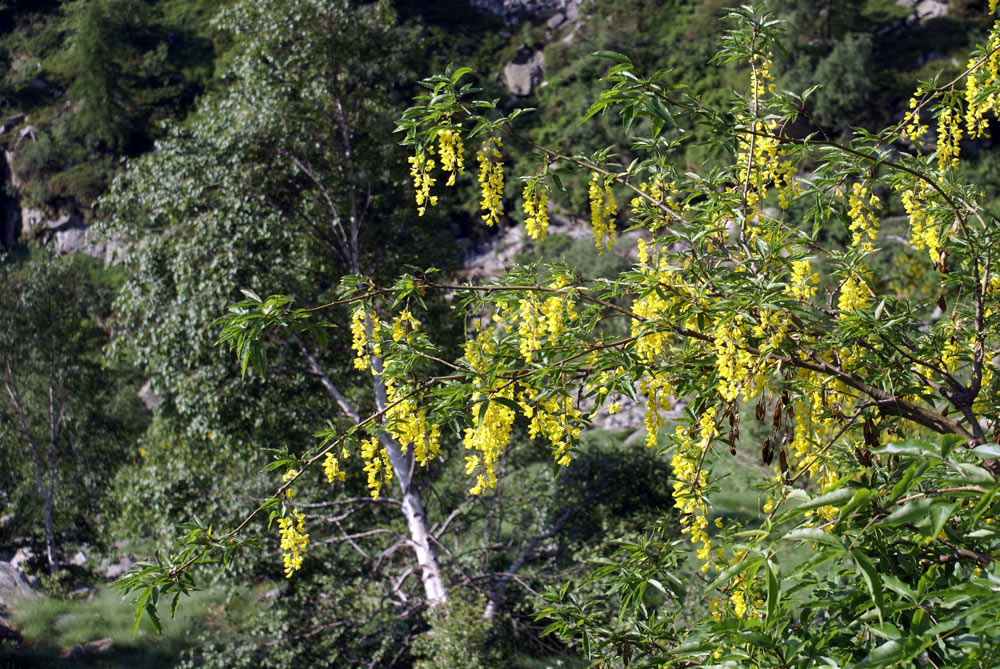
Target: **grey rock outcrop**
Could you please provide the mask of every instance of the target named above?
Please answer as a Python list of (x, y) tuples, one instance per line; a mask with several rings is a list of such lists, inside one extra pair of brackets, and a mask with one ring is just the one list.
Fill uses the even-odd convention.
[(30, 582), (25, 574), (17, 567), (12, 565), (8, 562), (0, 562), (0, 609), (10, 611), (15, 600), (31, 595), (34, 591)]
[(138, 395), (141, 400), (148, 409), (154, 410), (161, 404), (163, 400), (162, 396), (153, 389), (152, 381), (148, 379), (138, 392)]
[(519, 97), (529, 95), (536, 85), (540, 84), (545, 61), (542, 50), (535, 50), (525, 47), (520, 50), (516, 58), (505, 66), (503, 71), (504, 83), (510, 93)]
[[(498, 16), (509, 22), (515, 21), (518, 14), (525, 12), (545, 18), (560, 14), (572, 21), (578, 15), (580, 0), (470, 0), (471, 6), (475, 8)], [(574, 18), (569, 17), (573, 14)]]
[(21, 218), (20, 209), (16, 200), (8, 194), (8, 184), (14, 187), (13, 181), (14, 177), (9, 158), (10, 153), (5, 151), (0, 158), (0, 166), (3, 182), (0, 186), (0, 244), (7, 249), (11, 248), (17, 241), (20, 235), (21, 227)]

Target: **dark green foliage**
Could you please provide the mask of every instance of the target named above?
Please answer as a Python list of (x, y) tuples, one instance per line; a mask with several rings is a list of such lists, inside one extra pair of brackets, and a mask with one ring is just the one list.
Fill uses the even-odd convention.
[[(53, 259), (37, 253), (24, 262), (0, 262), (0, 391), (0, 426), (0, 478), (5, 512), (14, 515), (0, 527), (0, 544), (11, 545), (17, 536), (41, 542), (45, 525), (43, 503), (34, 471), (37, 459), (46, 489), (52, 489), (53, 527), (57, 541), (95, 541), (105, 520), (101, 513), (106, 487), (121, 463), (131, 458), (134, 440), (145, 429), (146, 417), (136, 393), (140, 380), (128, 366), (108, 364), (101, 352), (109, 337), (102, 326), (108, 318), (111, 286), (90, 268), (91, 258)], [(49, 457), (53, 466), (54, 486), (48, 484)], [(33, 454), (25, 430), (30, 432), (36, 448)], [(13, 402), (9, 392), (17, 394), (18, 402)]]

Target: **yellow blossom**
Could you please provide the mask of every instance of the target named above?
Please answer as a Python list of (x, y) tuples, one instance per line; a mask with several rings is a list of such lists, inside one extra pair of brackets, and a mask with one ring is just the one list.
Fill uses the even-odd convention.
[(280, 546), (283, 553), (284, 572), (286, 577), (290, 578), (294, 572), (301, 568), (303, 560), (302, 554), (306, 552), (308, 545), (309, 535), (305, 533), (305, 519), (304, 514), (297, 510), (292, 510), (292, 517), (278, 518), (280, 541)]
[(589, 194), (591, 214), (591, 224), (596, 247), (603, 253), (604, 248), (609, 249), (613, 247), (616, 236), (614, 220), (617, 215), (617, 205), (610, 185), (614, 177), (608, 176), (602, 179), (597, 172), (593, 172), (589, 188)]
[(482, 217), (488, 226), (492, 226), (499, 221), (499, 216), (503, 214), (503, 200), (504, 180), (502, 156), (500, 149), (502, 140), (498, 137), (493, 137), (482, 144), (476, 156), (480, 166), (479, 181), (481, 189), (481, 206), (484, 212)]
[(532, 187), (529, 183), (523, 190), (523, 207), (525, 214), (525, 226), (527, 234), (530, 238), (538, 240), (545, 237), (549, 223), (548, 206), (548, 193), (543, 187), (539, 186)]
[(435, 161), (430, 157), (433, 153), (433, 147), (427, 147), (427, 149), (419, 151), (416, 155), (408, 158), (410, 165), (410, 173), (413, 179), (416, 203), (418, 207), (418, 216), (424, 216), (427, 205), (433, 206), (437, 205), (437, 196), (430, 196), (430, 189), (435, 183), (435, 179), (429, 175), (435, 166)]
[(446, 183), (447, 186), (453, 186), (456, 181), (456, 176), (465, 173), (464, 167), (463, 144), (461, 134), (456, 130), (444, 128), (438, 131), (439, 151), (442, 170), (449, 173), (449, 177)]
[(853, 234), (851, 246), (856, 247), (860, 246), (863, 252), (870, 254), (873, 250), (873, 243), (878, 233), (879, 223), (873, 212), (881, 207), (881, 203), (878, 197), (872, 193), (866, 199), (864, 186), (860, 183), (854, 183), (848, 199), (849, 208), (848, 213), (850, 221), (850, 229)]

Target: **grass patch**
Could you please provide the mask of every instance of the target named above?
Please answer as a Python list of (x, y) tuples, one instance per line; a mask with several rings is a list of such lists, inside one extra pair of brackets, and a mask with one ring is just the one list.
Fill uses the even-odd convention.
[[(162, 602), (163, 634), (157, 635), (145, 616), (133, 638), (134, 606), (110, 588), (103, 588), (91, 599), (84, 601), (65, 600), (39, 596), (20, 600), (12, 622), (22, 633), (26, 648), (6, 654), (0, 652), (0, 661), (13, 660), (16, 666), (34, 666), (87, 667), (91, 666), (144, 667), (168, 664), (190, 645), (200, 629), (247, 614), (256, 604), (247, 592), (220, 588), (198, 592), (180, 599), (174, 619), (169, 618), (169, 602)], [(111, 639), (110, 649), (102, 652), (85, 650), (80, 656), (68, 661), (66, 656), (71, 648), (102, 639)]]

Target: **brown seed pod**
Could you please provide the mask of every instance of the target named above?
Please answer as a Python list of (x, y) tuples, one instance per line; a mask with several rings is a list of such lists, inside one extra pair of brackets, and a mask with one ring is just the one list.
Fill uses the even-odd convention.
[(787, 480), (788, 476), (789, 467), (785, 450), (783, 449), (779, 451), (779, 465), (781, 472)]
[(766, 409), (763, 397), (760, 402), (756, 405), (755, 410), (755, 417), (758, 422), (763, 423), (766, 413)]
[(731, 456), (735, 456), (737, 452), (734, 444), (730, 442), (729, 447), (729, 451), (731, 455)]
[(783, 404), (781, 399), (779, 398), (776, 403), (774, 408), (773, 415), (773, 426), (775, 430), (780, 430), (782, 423), (782, 414)]
[(855, 446), (854, 452), (857, 462), (864, 467), (870, 467), (872, 460), (872, 455), (870, 450), (866, 449), (863, 451), (859, 448)]
[(773, 451), (771, 439), (766, 439), (762, 446), (762, 458), (763, 464), (768, 466), (772, 463), (773, 459)]
[(943, 311), (947, 311), (947, 304), (943, 294), (940, 294), (937, 301), (937, 306)]

